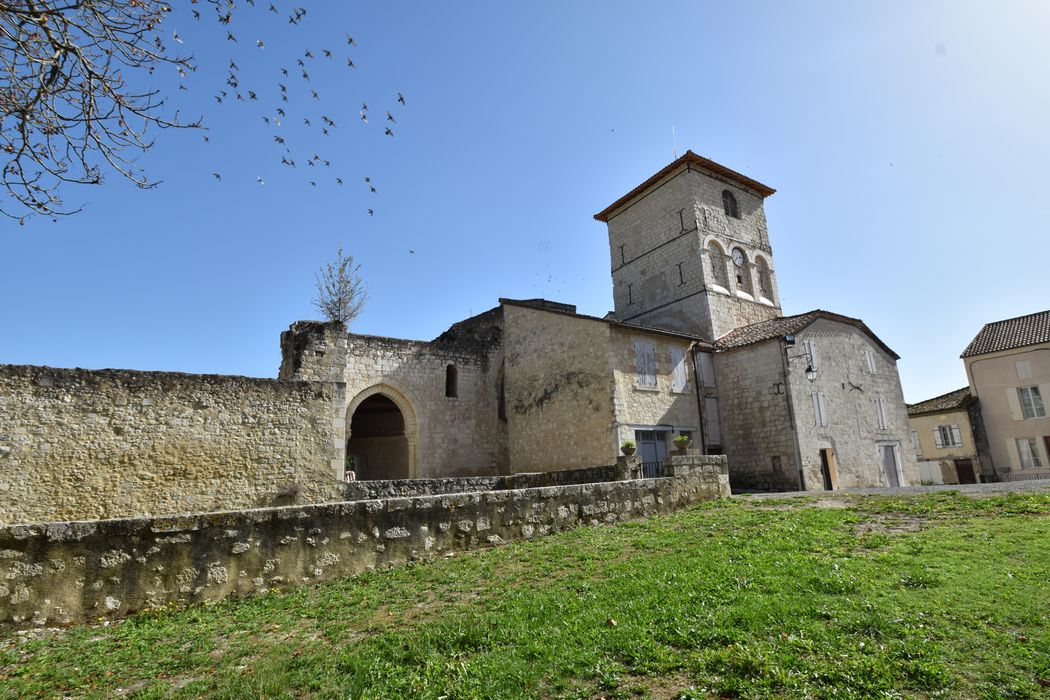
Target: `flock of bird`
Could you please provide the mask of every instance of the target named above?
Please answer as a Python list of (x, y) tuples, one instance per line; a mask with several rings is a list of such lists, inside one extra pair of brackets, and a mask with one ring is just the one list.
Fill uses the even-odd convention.
[[(320, 87), (311, 82), (310, 70), (316, 61), (337, 61), (337, 51), (322, 47), (315, 51), (308, 48), (292, 63), (280, 68), (280, 75), (275, 77), (275, 91), (266, 91), (254, 85), (249, 87), (235, 58), (229, 59), (225, 83), (214, 95), (215, 104), (221, 107), (242, 102), (248, 107), (255, 103), (263, 108), (256, 114), (265, 126), (273, 129), (272, 142), (279, 153), (279, 163), (281, 167), (305, 173), (305, 183), (314, 188), (326, 180), (340, 186), (346, 181), (345, 174), (332, 174), (339, 171), (335, 158), (322, 152), (332, 148), (325, 138), (341, 127), (336, 113), (320, 109), (324, 103)], [(395, 112), (406, 105), (406, 98), (401, 92), (391, 91), (397, 96), (379, 112), (371, 112), (367, 103), (362, 102), (355, 121), (368, 126), (370, 118), (382, 124), (384, 137), (394, 138), (397, 121)], [(204, 0), (213, 7), (216, 19), (226, 32), (226, 42), (240, 46), (241, 42), (233, 32), (235, 6), (233, 0)], [(294, 138), (282, 126), (300, 122), (321, 146), (293, 144)], [(294, 7), (288, 17), (289, 25), (299, 26), (307, 16), (306, 8)], [(346, 34), (342, 51), (347, 54), (358, 45), (352, 34)], [(357, 68), (352, 55), (339, 56), (339, 64), (345, 57), (345, 70), (353, 71)], [(379, 192), (371, 176), (363, 174), (363, 181), (372, 195)], [(253, 51), (264, 50), (267, 45), (263, 38), (255, 38)], [(175, 28), (171, 38), (178, 44), (185, 44), (185, 39)], [(195, 8), (191, 10), (194, 21), (202, 21), (202, 11)], [(274, 2), (268, 4), (267, 13), (281, 14)], [(186, 70), (181, 65), (177, 69), (181, 81), (188, 78)], [(216, 182), (222, 182), (223, 174), (217, 171), (211, 173)], [(258, 174), (255, 182), (265, 186), (265, 178)], [(156, 41), (158, 48), (163, 49), (163, 43), (158, 35)], [(375, 215), (374, 206), (366, 209), (369, 216)], [(187, 90), (185, 82), (179, 82), (179, 90)], [(256, 7), (255, 0), (246, 0), (248, 6)], [(269, 100), (274, 104), (268, 108), (262, 106)], [(202, 140), (209, 142), (210, 136), (205, 133)], [(191, 0), (193, 4), (199, 5), (201, 0)], [(308, 106), (298, 104), (305, 99)]]

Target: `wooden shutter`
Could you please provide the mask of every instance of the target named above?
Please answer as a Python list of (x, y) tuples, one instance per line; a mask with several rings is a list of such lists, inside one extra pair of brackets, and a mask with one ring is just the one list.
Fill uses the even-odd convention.
[(874, 375), (877, 374), (877, 367), (875, 361), (875, 357), (874, 353), (870, 350), (865, 350), (865, 356), (868, 368), (870, 374)]
[(819, 392), (815, 392), (812, 394), (814, 406), (815, 425), (819, 427), (828, 427), (828, 419), (826, 403), (823, 393)]
[(1032, 377), (1030, 362), (1027, 360), (1015, 361), (1015, 368), (1018, 379), (1027, 379)]
[(932, 429), (935, 445), (939, 449), (943, 448), (943, 443), (940, 429), (941, 428), (937, 427)]
[(879, 429), (884, 430), (886, 429), (886, 418), (883, 399), (879, 398), (874, 399), (877, 421)]
[(701, 376), (704, 387), (715, 387), (715, 376), (712, 357), (710, 353), (699, 353)]
[(959, 447), (963, 447), (961, 436), (961, 430), (957, 424), (951, 424), (950, 429), (952, 434), (953, 442), (953, 446)]
[(706, 438), (708, 443), (712, 445), (722, 445), (722, 439), (720, 429), (720, 422), (718, 408), (718, 400), (715, 398), (705, 398), (705, 416), (707, 424), (707, 429)]
[(680, 348), (672, 347), (670, 350), (671, 361), (673, 370), (672, 377), (672, 391), (684, 391), (688, 384), (685, 357), (685, 351)]
[(815, 341), (811, 340), (804, 340), (803, 343), (805, 350), (809, 357), (812, 369), (817, 371), (818, 367), (818, 360)]
[(645, 347), (646, 373), (645, 377), (647, 386), (657, 386), (656, 371), (656, 365), (655, 346), (646, 342)]
[(1012, 420), (1016, 421), (1023, 420), (1019, 396), (1019, 390), (1012, 387), (1007, 389), (1006, 388), (1007, 400), (1010, 410)]

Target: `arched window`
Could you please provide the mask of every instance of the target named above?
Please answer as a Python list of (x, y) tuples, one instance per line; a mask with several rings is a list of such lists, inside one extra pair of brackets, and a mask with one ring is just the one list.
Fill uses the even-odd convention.
[(767, 263), (764, 258), (758, 256), (757, 263), (759, 290), (759, 294), (766, 299), (772, 299), (772, 293), (770, 277), (770, 271)]
[(723, 190), (722, 195), (723, 205), (725, 213), (727, 216), (738, 219), (740, 218), (737, 202), (733, 193), (728, 190)]
[(715, 284), (723, 287), (729, 289), (727, 274), (726, 263), (726, 258), (723, 250), (717, 242), (712, 240), (708, 245), (708, 255), (711, 273), (710, 281)]
[(445, 393), (446, 397), (453, 398), (458, 397), (458, 371), (455, 365), (449, 364), (446, 368), (446, 380)]
[(737, 247), (732, 250), (731, 258), (733, 265), (733, 273), (737, 289), (753, 295), (750, 263), (746, 254), (741, 248)]

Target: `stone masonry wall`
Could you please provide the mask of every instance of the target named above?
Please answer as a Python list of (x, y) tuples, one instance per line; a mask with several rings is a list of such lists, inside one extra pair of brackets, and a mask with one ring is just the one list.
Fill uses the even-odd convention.
[(613, 388), (610, 354), (610, 326), (605, 322), (507, 304), (504, 308), (505, 340), (505, 385), (509, 464), (510, 472), (557, 470), (611, 462), (618, 452), (614, 425)]
[[(354, 409), (364, 398), (377, 393), (395, 401), (405, 421), (409, 464), (406, 472), (410, 478), (437, 478), (449, 476), (494, 474), (505, 470), (505, 429), (498, 417), (499, 384), (501, 367), (500, 320), (498, 313), (488, 312), (458, 324), (436, 341), (416, 341), (346, 333), (342, 325), (298, 322), (282, 335), (282, 378), (311, 379), (343, 382), (346, 388), (344, 405), (333, 414), (345, 424), (345, 437), (351, 440), (350, 426)], [(446, 372), (449, 365), (456, 366), (458, 396), (446, 397)]]
[(532, 472), (501, 476), (453, 477), (438, 479), (357, 481), (347, 483), (344, 490), (345, 500), (360, 500), (483, 491), (546, 487), (603, 482), (616, 480), (617, 472), (614, 465), (544, 472)]
[[(612, 331), (611, 340), (615, 381), (615, 408), (618, 430), (617, 445), (635, 438), (633, 426), (660, 426), (664, 429), (686, 430), (694, 433), (694, 447), (700, 448), (700, 417), (689, 341), (670, 336), (617, 327)], [(637, 340), (654, 344), (656, 361), (656, 387), (639, 386), (634, 344)], [(683, 351), (686, 367), (687, 385), (679, 391), (673, 388), (673, 372), (671, 347)]]
[(799, 489), (796, 454), (779, 344), (772, 342), (714, 354), (713, 360), (719, 385), (719, 408), (724, 446), (732, 468), (730, 476), (734, 490), (786, 491)]
[(320, 502), (340, 499), (341, 489), (333, 465), (342, 464), (341, 442), (332, 421), (332, 409), (345, 401), (341, 385), (224, 376), (114, 370), (57, 369), (46, 367), (0, 365), (0, 523), (109, 518), (147, 513), (158, 514), (255, 507), (284, 502)]
[(671, 477), (579, 485), (387, 499), (192, 515), (0, 527), (0, 624), (21, 626), (64, 624), (122, 617), (140, 610), (166, 604), (186, 605), (314, 583), (412, 560), (543, 535), (571, 528), (670, 512), (693, 503), (729, 495), (724, 459), (705, 457), (678, 457), (668, 468)]
[[(804, 376), (805, 360), (798, 360), (791, 364), (792, 396), (795, 408), (806, 488), (810, 490), (822, 490), (820, 448), (832, 448), (837, 459), (838, 487), (875, 487), (888, 485), (881, 462), (879, 443), (897, 443), (905, 485), (920, 485), (919, 471), (912, 445), (906, 407), (895, 360), (855, 326), (821, 318), (797, 334), (797, 343), (791, 354), (801, 354), (804, 340), (813, 340), (816, 348), (818, 374), (815, 381), (809, 382)], [(816, 426), (812, 396), (813, 392), (823, 392), (828, 414), (828, 427)], [(887, 428), (879, 428), (874, 400), (883, 398)], [(876, 373), (870, 374), (864, 355), (865, 349), (875, 353)]]
[[(739, 246), (746, 252), (751, 290), (759, 289), (756, 253), (761, 252), (772, 265), (772, 257), (762, 197), (694, 168), (681, 170), (616, 212), (608, 222), (614, 301), (617, 318), (689, 333), (708, 339), (717, 338), (734, 327), (780, 315), (774, 269), (770, 272), (773, 306), (722, 294), (713, 290), (704, 243), (713, 235), (728, 255), (732, 247)], [(729, 189), (737, 199), (741, 218), (730, 218), (723, 212), (722, 189)]]

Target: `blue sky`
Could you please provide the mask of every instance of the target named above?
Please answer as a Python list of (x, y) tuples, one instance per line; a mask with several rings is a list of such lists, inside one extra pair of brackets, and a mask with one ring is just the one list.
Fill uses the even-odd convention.
[[(236, 43), (210, 18), (197, 24), (182, 7), (169, 19), (201, 66), (180, 92), (174, 71), (153, 78), (185, 115), (204, 115), (209, 143), (196, 132), (163, 132), (141, 163), (163, 185), (143, 192), (111, 176), (103, 187), (65, 191), (67, 201), (87, 205), (83, 214), (61, 221), (4, 222), (0, 280), (0, 362), (276, 376), (280, 332), (297, 319), (313, 317), (314, 274), (341, 243), (360, 263), (372, 297), (353, 331), (410, 338), (432, 339), (454, 321), (494, 306), (499, 297), (547, 297), (576, 304), (583, 313), (602, 315), (612, 306), (606, 228), (590, 217), (673, 159), (672, 126), (680, 153), (689, 148), (778, 189), (765, 203), (784, 313), (820, 308), (862, 318), (896, 351), (906, 399), (915, 402), (966, 384), (959, 354), (983, 323), (1050, 308), (1050, 202), (1045, 165), (1050, 159), (1050, 5), (1040, 2), (719, 3), (707, 2), (609, 2), (309, 3), (301, 26), (286, 23), (292, 4), (275, 0), (278, 16), (259, 7), (241, 7), (231, 27)], [(256, 91), (259, 101), (215, 103), (232, 57), (239, 65), (241, 92)], [(322, 114), (338, 123), (327, 138), (317, 128)], [(263, 123), (279, 106), (288, 113), (281, 126)], [(307, 48), (310, 82), (296, 72)], [(280, 102), (277, 82), (287, 83), (289, 103)], [(332, 165), (305, 166), (315, 152)], [(369, 104), (369, 124), (358, 119), (362, 101)], [(282, 155), (298, 161), (294, 170), (279, 163)], [(286, 138), (288, 154), (272, 139)]]

